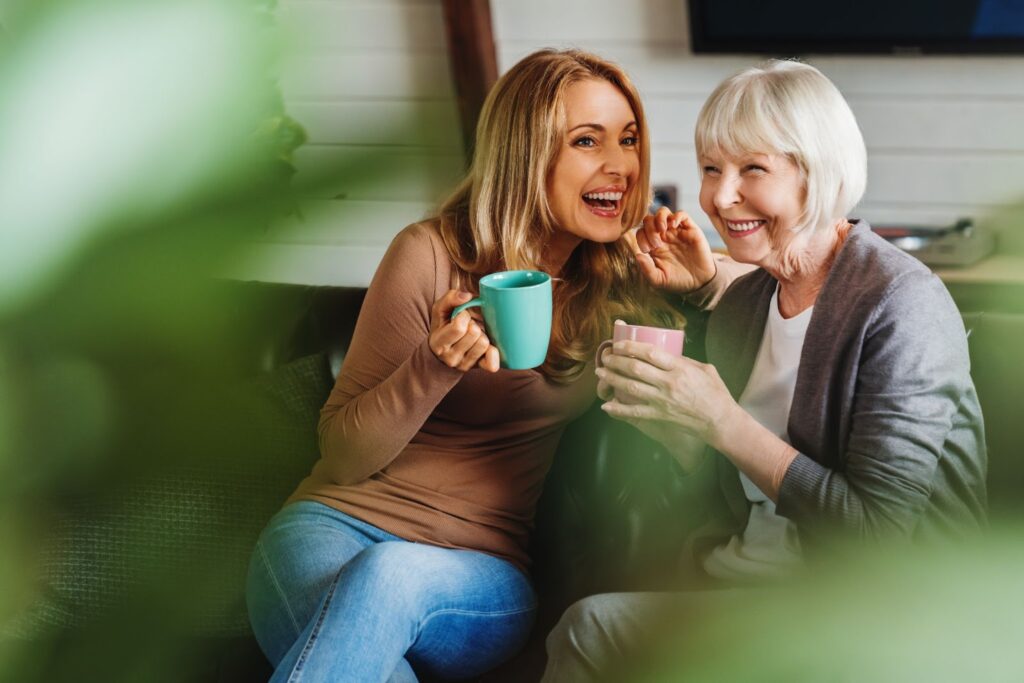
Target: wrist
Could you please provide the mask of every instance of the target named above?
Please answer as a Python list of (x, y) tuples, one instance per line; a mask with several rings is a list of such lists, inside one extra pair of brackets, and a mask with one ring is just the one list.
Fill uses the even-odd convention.
[(691, 282), (689, 287), (680, 286), (676, 287), (665, 287), (666, 290), (681, 297), (685, 298), (691, 295), (698, 294), (712, 283), (718, 274), (718, 270), (717, 261), (713, 261), (713, 267), (712, 274), (704, 279), (699, 281), (697, 279), (697, 275), (691, 271)]
[(745, 420), (752, 419), (750, 415), (743, 410), (735, 400), (730, 400), (720, 416), (710, 424), (706, 438), (707, 443), (716, 450), (724, 454), (731, 452), (734, 446), (734, 441), (742, 434)]
[(705, 288), (713, 282), (718, 275), (718, 262), (716, 259), (712, 259), (713, 268), (711, 276), (705, 279), (701, 284), (696, 287), (693, 291), (698, 291)]

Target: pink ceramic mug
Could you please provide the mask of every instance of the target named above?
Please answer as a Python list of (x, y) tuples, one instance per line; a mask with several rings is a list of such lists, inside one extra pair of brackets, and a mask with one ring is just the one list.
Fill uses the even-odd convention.
[[(602, 354), (616, 342), (626, 340), (642, 342), (651, 344), (673, 355), (682, 355), (685, 337), (684, 331), (680, 330), (646, 326), (628, 324), (616, 321), (613, 331), (613, 339), (602, 342), (598, 347), (595, 359), (596, 367), (603, 367)], [(621, 403), (628, 403), (632, 402), (624, 397), (615, 396)]]

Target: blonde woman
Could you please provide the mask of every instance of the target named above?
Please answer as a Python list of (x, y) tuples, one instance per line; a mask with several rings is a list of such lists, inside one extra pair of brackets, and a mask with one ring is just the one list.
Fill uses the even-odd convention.
[[(253, 631), (276, 670), (273, 680), (415, 681), (415, 671), (446, 679), (462, 679), (495, 667), (521, 648), (533, 623), (536, 599), (529, 578), (527, 548), (535, 504), (563, 427), (594, 402), (596, 385), (591, 361), (598, 343), (609, 336), (615, 316), (636, 320), (661, 311), (660, 322), (682, 323), (664, 303), (659, 303), (633, 266), (633, 249), (620, 237), (646, 214), (649, 178), (646, 120), (634, 86), (618, 67), (583, 52), (542, 51), (524, 58), (499, 80), (482, 108), (472, 169), (435, 218), (408, 227), (394, 239), (368, 290), (348, 354), (320, 419), (321, 460), (262, 534), (251, 562), (247, 595)], [(498, 354), (480, 323), (465, 312), (450, 320), (453, 309), (471, 298), (480, 276), (505, 269), (542, 269), (556, 279), (552, 336), (546, 362), (536, 371), (499, 370)]]
[[(969, 371), (966, 335), (958, 310), (940, 280), (922, 264), (872, 233), (866, 222), (849, 218), (866, 185), (866, 148), (853, 113), (835, 86), (813, 66), (777, 61), (728, 78), (710, 95), (697, 121), (695, 144), (702, 177), (700, 204), (737, 262), (757, 267), (725, 287), (701, 232), (686, 214), (663, 212), (646, 220), (638, 236), (637, 263), (653, 284), (714, 308), (706, 332), (709, 364), (669, 356), (648, 345), (621, 341), (598, 372), (602, 397), (627, 396), (631, 404), (609, 400), (606, 411), (665, 441), (689, 473), (694, 502), (708, 521), (690, 541), (686, 559), (693, 586), (753, 586), (795, 573), (836, 539), (923, 541), (963, 537), (984, 527), (986, 452), (981, 411)], [(549, 638), (548, 681), (594, 681), (618, 659), (650, 644), (665, 623), (652, 614), (684, 621), (723, 598), (712, 590), (687, 593), (595, 595), (571, 607)], [(744, 598), (733, 593), (726, 598), (740, 605)]]

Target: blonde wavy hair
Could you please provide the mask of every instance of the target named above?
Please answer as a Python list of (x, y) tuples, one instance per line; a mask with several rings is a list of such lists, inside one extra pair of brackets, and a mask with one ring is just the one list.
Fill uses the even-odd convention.
[[(630, 103), (638, 128), (639, 176), (624, 204), (621, 221), (623, 233), (639, 223), (646, 212), (650, 197), (650, 155), (648, 129), (639, 95), (625, 72), (619, 66), (580, 50), (538, 50), (522, 59), (500, 78), (486, 99), (478, 122), (474, 155), (468, 174), (439, 209), (441, 237), (454, 262), (461, 286), (476, 292), (480, 276), (499, 270), (539, 269), (544, 248), (557, 229), (547, 196), (547, 181), (566, 134), (565, 93), (571, 85), (589, 79), (603, 79), (617, 88)], [(582, 241), (564, 266), (554, 289), (554, 316), (548, 356), (540, 371), (554, 381), (570, 381), (580, 374), (602, 340), (609, 337), (615, 317), (632, 323), (682, 327), (684, 318), (653, 290), (635, 268), (632, 250), (624, 238), (611, 243)]]

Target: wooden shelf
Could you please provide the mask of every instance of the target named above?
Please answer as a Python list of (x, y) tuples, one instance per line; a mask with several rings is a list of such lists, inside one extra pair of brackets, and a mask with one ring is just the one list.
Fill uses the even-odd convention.
[(1024, 256), (1007, 254), (995, 254), (984, 259), (971, 266), (960, 268), (941, 267), (932, 269), (943, 281), (949, 284), (985, 284), (1008, 285), (1024, 285)]

